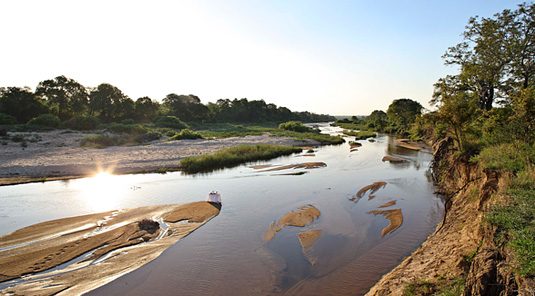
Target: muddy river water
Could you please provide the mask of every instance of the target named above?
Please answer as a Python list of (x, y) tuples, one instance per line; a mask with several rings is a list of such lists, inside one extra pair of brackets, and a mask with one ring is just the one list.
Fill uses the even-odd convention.
[[(359, 140), (362, 146), (352, 150), (348, 142), (341, 145), (319, 147), (312, 153), (284, 157), (204, 174), (186, 175), (179, 173), (111, 176), (0, 187), (0, 235), (29, 225), (47, 220), (117, 209), (151, 205), (179, 203), (204, 200), (210, 191), (217, 190), (221, 194), (223, 205), (220, 214), (205, 225), (168, 249), (157, 259), (88, 294), (93, 295), (270, 295), (277, 294), (300, 295), (348, 295), (363, 294), (387, 272), (418, 247), (435, 228), (443, 213), (443, 203), (430, 180), (428, 164), (432, 156), (430, 149), (414, 151), (394, 146), (394, 138), (381, 134), (373, 141)], [(293, 212), (299, 217), (307, 209), (313, 209), (314, 213), (302, 227), (282, 222), (282, 218)], [(327, 166), (302, 167), (271, 170), (276, 167), (309, 162), (323, 163)], [(384, 155), (405, 159), (400, 163), (381, 162)], [(324, 132), (337, 133), (339, 129), (325, 125)]]

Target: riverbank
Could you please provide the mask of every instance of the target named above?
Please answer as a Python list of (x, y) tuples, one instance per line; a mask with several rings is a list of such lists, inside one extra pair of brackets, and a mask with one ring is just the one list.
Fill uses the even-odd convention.
[[(133, 146), (118, 146), (101, 149), (80, 147), (80, 141), (86, 137), (94, 136), (96, 134), (56, 130), (56, 131), (34, 133), (26, 138), (35, 139), (34, 141), (27, 141), (23, 146), (20, 142), (4, 141), (0, 149), (0, 166), (2, 170), (0, 174), (0, 185), (5, 185), (52, 180), (77, 178), (91, 176), (102, 171), (115, 174), (165, 172), (179, 169), (180, 160), (190, 156), (197, 156), (214, 153), (225, 148), (242, 145), (270, 144), (277, 145), (302, 146), (314, 146), (320, 144), (314, 140), (297, 141), (287, 137), (273, 137), (269, 135), (238, 137), (208, 140), (204, 139), (191, 140), (168, 141), (164, 138), (143, 145)], [(19, 133), (9, 133), (14, 136)]]
[(477, 163), (463, 161), (454, 155), (452, 141), (446, 139), (434, 145), (434, 173), (440, 181), (442, 194), (447, 200), (447, 210), (443, 221), (421, 246), (390, 272), (384, 275), (381, 279), (366, 295), (415, 295), (439, 293), (449, 293), (454, 295), (532, 295), (535, 291), (535, 283), (531, 280), (514, 274), (511, 267), (515, 264), (503, 248), (495, 244), (495, 228), (485, 221), (485, 214), (492, 206), (506, 198), (503, 191), (510, 177), (503, 172), (482, 169)]

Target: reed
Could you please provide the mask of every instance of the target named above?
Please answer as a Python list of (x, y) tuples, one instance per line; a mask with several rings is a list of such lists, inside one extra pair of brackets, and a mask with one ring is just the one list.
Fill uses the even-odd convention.
[(243, 163), (260, 160), (265, 160), (295, 153), (302, 152), (301, 148), (290, 146), (259, 144), (257, 145), (243, 145), (224, 149), (219, 151), (214, 154), (205, 155), (194, 157), (186, 157), (181, 162), (181, 168), (188, 173), (196, 173), (205, 170), (215, 168), (228, 167), (237, 165)]

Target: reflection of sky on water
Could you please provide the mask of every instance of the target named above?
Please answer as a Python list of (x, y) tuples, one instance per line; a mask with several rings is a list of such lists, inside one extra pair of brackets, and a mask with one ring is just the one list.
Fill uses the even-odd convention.
[[(94, 178), (0, 187), (0, 234), (46, 220), (123, 208), (204, 200), (210, 191), (217, 190), (221, 193), (224, 206), (220, 215), (171, 248), (150, 264), (118, 281), (117, 288), (124, 292), (124, 282), (143, 274), (144, 280), (136, 289), (137, 296), (156, 291), (166, 295), (179, 288), (186, 294), (209, 295), (233, 291), (239, 294), (246, 294), (269, 286), (268, 270), (275, 268), (273, 256), (284, 259), (288, 269), (281, 271), (284, 288), (305, 278), (311, 280), (320, 279), (350, 264), (381, 243), (398, 242), (397, 258), (401, 258), (419, 245), (440, 219), (442, 206), (425, 174), (431, 154), (389, 147), (393, 139), (385, 135), (379, 135), (375, 142), (359, 141), (363, 146), (351, 153), (348, 143), (318, 148), (315, 157), (284, 157), (255, 164), (289, 165), (304, 162), (325, 162), (328, 167), (308, 170), (302, 176), (286, 176), (276, 172), (259, 172), (245, 165), (211, 173), (187, 176), (179, 173), (113, 176), (98, 176)], [(310, 203), (321, 211), (321, 217), (306, 228), (289, 227), (278, 233), (274, 240), (267, 244), (262, 241), (261, 235), (271, 223), (290, 211)], [(381, 230), (390, 223), (382, 215), (374, 216), (366, 213), (391, 200), (397, 200), (396, 208), (402, 209), (405, 223), (397, 230), (381, 239)], [(311, 250), (312, 255), (320, 259), (312, 268), (302, 253), (297, 234), (310, 229), (321, 229), (323, 234)], [(348, 200), (362, 188), (377, 181), (387, 182), (386, 187), (376, 192), (370, 201), (367, 195), (356, 203)], [(380, 161), (384, 155), (402, 156), (411, 160), (406, 167)], [(258, 254), (273, 254), (268, 259)], [(208, 277), (213, 280), (207, 283), (201, 279)]]

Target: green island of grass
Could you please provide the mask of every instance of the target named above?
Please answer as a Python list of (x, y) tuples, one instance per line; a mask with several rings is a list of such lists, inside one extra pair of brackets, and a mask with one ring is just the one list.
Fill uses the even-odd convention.
[(259, 160), (266, 160), (282, 156), (300, 152), (303, 150), (298, 147), (278, 145), (260, 144), (256, 145), (242, 145), (221, 150), (213, 154), (205, 155), (194, 157), (186, 157), (181, 162), (181, 168), (188, 173), (195, 173), (212, 168), (227, 167), (234, 166), (242, 163)]

